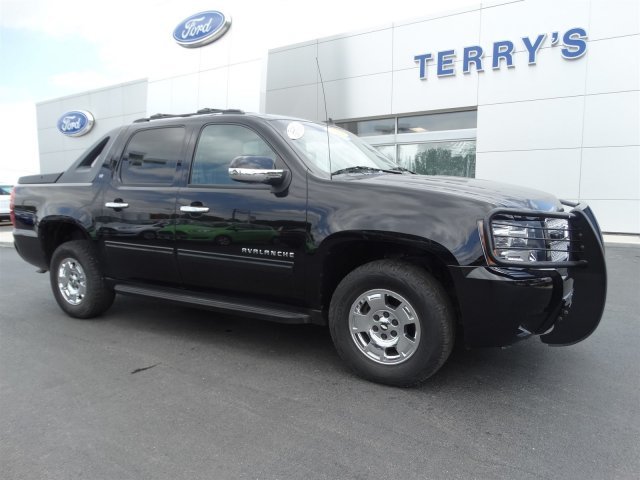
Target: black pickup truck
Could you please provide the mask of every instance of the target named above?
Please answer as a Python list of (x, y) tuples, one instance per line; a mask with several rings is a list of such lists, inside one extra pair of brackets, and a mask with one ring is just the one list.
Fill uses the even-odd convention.
[(562, 201), (542, 192), (468, 178), (424, 176), (405, 170), (350, 133), (334, 126), (269, 115), (247, 114), (240, 111), (206, 109), (193, 114), (153, 116), (116, 129), (99, 140), (64, 173), (21, 178), (12, 196), (15, 247), (24, 260), (49, 273), (53, 292), (59, 306), (71, 316), (89, 319), (108, 310), (116, 293), (151, 297), (204, 308), (282, 322), (328, 325), (338, 353), (359, 376), (400, 387), (419, 383), (435, 373), (449, 357), (455, 337), (469, 346), (505, 346), (536, 334), (548, 345), (569, 345), (583, 340), (595, 330), (603, 313), (606, 295), (606, 273), (602, 235), (589, 207)]

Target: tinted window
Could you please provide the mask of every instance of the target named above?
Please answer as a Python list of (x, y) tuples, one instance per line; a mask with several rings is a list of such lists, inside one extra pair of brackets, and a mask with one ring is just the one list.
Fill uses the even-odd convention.
[(257, 156), (268, 157), (277, 162), (277, 156), (269, 146), (253, 131), (245, 127), (237, 125), (208, 125), (202, 131), (196, 149), (190, 179), (190, 184), (224, 184), (242, 187), (242, 184), (233, 180), (229, 177), (228, 170), (230, 162), (238, 156)]
[(122, 158), (121, 177), (122, 182), (126, 184), (145, 184), (168, 185), (173, 183), (176, 167), (181, 155), (185, 134), (184, 127), (171, 127), (139, 131), (133, 135), (129, 142)]
[(111, 138), (107, 136), (97, 143), (85, 156), (79, 163), (77, 168), (86, 167), (91, 167), (95, 161), (100, 155)]

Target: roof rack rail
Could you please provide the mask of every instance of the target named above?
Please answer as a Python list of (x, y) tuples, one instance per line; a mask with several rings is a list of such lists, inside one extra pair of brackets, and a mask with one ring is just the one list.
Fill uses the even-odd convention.
[(200, 109), (195, 113), (198, 114), (210, 114), (214, 113), (229, 114), (244, 114), (245, 112), (239, 109), (227, 109), (207, 108), (202, 108), (204, 109)]
[(146, 118), (141, 118), (134, 121), (133, 123), (139, 123), (148, 122), (154, 120), (164, 119), (169, 118), (182, 118), (189, 117), (197, 115), (210, 114), (244, 114), (245, 112), (239, 109), (227, 109), (207, 108), (203, 108), (194, 113), (179, 114), (175, 114), (157, 113)]

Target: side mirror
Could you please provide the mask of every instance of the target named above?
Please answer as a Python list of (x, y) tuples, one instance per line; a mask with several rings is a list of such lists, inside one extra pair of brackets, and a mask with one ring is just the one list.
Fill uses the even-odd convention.
[(236, 181), (248, 183), (262, 183), (272, 185), (278, 185), (286, 178), (286, 171), (282, 169), (276, 169), (274, 160), (270, 157), (258, 156), (238, 156), (233, 159), (230, 164), (228, 169), (230, 178)]

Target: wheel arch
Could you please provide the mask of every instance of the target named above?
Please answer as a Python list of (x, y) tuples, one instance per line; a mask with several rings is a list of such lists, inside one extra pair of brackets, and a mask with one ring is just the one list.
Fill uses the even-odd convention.
[(41, 220), (38, 227), (38, 236), (47, 265), (49, 265), (54, 252), (60, 245), (66, 242), (74, 240), (90, 240), (91, 237), (88, 231), (79, 223), (74, 219), (70, 217), (58, 216), (52, 216)]
[(311, 292), (321, 292), (317, 300), (322, 311), (327, 311), (332, 296), (340, 281), (350, 272), (360, 266), (375, 260), (386, 259), (394, 259), (417, 265), (427, 271), (442, 284), (457, 314), (459, 310), (453, 279), (447, 266), (458, 264), (453, 254), (443, 246), (435, 242), (409, 235), (391, 235), (387, 232), (369, 231), (365, 232), (342, 232), (331, 236), (324, 240), (315, 255), (319, 260), (315, 267), (317, 274), (312, 274), (311, 278), (315, 279), (316, 284), (311, 286)]

